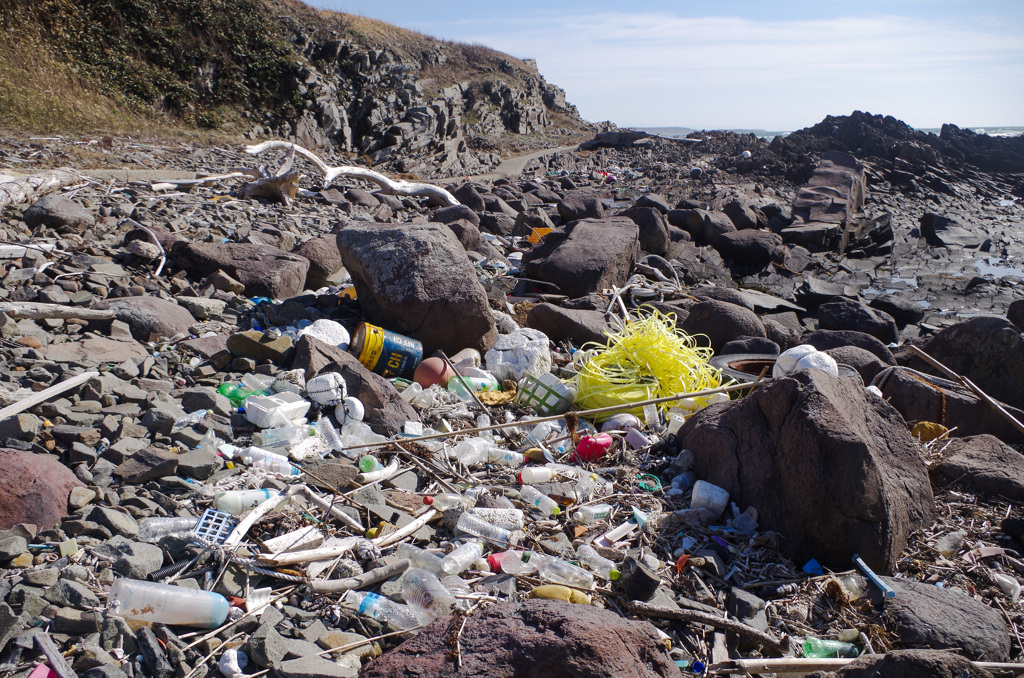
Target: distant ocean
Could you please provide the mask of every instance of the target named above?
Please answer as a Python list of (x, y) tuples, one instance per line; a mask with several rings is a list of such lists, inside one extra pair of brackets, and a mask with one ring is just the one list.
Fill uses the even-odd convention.
[[(967, 128), (979, 134), (987, 134), (994, 137), (1014, 137), (1024, 135), (1024, 126), (991, 126), (989, 127), (971, 127)], [(655, 135), (672, 138), (683, 138), (698, 130), (685, 127), (649, 127), (639, 126), (634, 128)], [(728, 131), (743, 134), (751, 133), (769, 141), (777, 136), (786, 136), (792, 131), (771, 131), (760, 129), (733, 129)], [(940, 128), (920, 128), (920, 131), (939, 135)]]

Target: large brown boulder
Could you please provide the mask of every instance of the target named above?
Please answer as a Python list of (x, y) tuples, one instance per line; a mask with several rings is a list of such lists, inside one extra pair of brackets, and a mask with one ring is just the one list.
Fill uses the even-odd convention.
[(813, 557), (828, 567), (849, 568), (852, 555), (858, 552), (871, 567), (890, 573), (911, 532), (929, 523), (933, 509), (933, 494), (917, 443), (910, 435), (900, 414), (883, 400), (868, 394), (858, 380), (834, 377), (814, 369), (775, 379), (741, 399), (709, 407), (688, 419), (678, 434), (681, 446), (694, 451), (698, 477), (726, 489), (739, 507), (755, 506), (761, 527), (781, 533), (781, 551), (800, 564)]
[(839, 298), (821, 305), (818, 310), (818, 325), (820, 329), (835, 331), (851, 330), (866, 333), (887, 344), (896, 343), (900, 337), (895, 320), (886, 312), (869, 307), (852, 300)]
[(308, 240), (303, 243), (293, 250), (293, 253), (308, 260), (310, 265), (307, 274), (305, 288), (315, 290), (330, 284), (328, 278), (343, 268), (335, 234), (328, 233)]
[(709, 299), (692, 306), (688, 316), (682, 324), (682, 330), (691, 335), (702, 335), (708, 339), (705, 345), (709, 344), (716, 353), (728, 342), (739, 337), (766, 337), (764, 326), (756, 314), (747, 308), (731, 303), (714, 299)]
[(553, 341), (569, 339), (579, 345), (591, 342), (605, 343), (607, 338), (605, 333), (618, 330), (608, 323), (603, 312), (596, 310), (562, 308), (548, 303), (534, 305), (528, 312), (525, 326), (542, 332)]
[(667, 253), (670, 241), (666, 220), (661, 211), (653, 207), (641, 207), (637, 206), (625, 210), (616, 215), (631, 219), (639, 227), (639, 236), (641, 249), (645, 252), (662, 256)]
[(41, 530), (53, 527), (68, 513), (68, 501), (72, 488), (85, 486), (70, 470), (54, 457), (18, 450), (0, 449), (0, 530), (7, 530), (20, 523), (34, 524)]
[(338, 233), (337, 242), (344, 264), (352, 276), (360, 306), (370, 322), (423, 342), (425, 357), (442, 348), (450, 355), (468, 347), (484, 352), (494, 344), (497, 332), (486, 294), (461, 243), (446, 225), (421, 223), (387, 224), (350, 224)]
[(958, 483), (979, 491), (1001, 496), (1014, 501), (1024, 501), (1024, 455), (992, 435), (985, 434), (974, 436), (950, 439), (942, 448), (941, 460), (929, 467), (930, 476), (937, 485)]
[(322, 373), (337, 372), (344, 378), (349, 395), (361, 401), (365, 409), (364, 421), (376, 432), (388, 436), (401, 432), (406, 421), (419, 421), (419, 414), (402, 397), (387, 379), (368, 370), (354, 357), (346, 351), (304, 334), (296, 344), (292, 369), (303, 369), (307, 381)]
[[(947, 328), (935, 335), (928, 343), (925, 351), (954, 371), (968, 378), (990, 396), (1018, 408), (1024, 408), (1024, 333), (1004, 317), (982, 316), (970, 319)], [(931, 367), (924, 370), (935, 373)]]
[(992, 678), (993, 674), (977, 666), (965, 658), (948, 652), (933, 650), (901, 650), (882, 654), (865, 655), (834, 672), (817, 671), (807, 675), (807, 678)]
[(103, 300), (96, 303), (93, 308), (114, 311), (115, 317), (128, 325), (134, 338), (142, 342), (147, 342), (161, 338), (171, 337), (180, 333), (188, 334), (190, 327), (196, 324), (196, 320), (188, 310), (172, 301), (152, 296), (130, 296)]
[(179, 249), (176, 260), (177, 267), (188, 271), (191, 277), (199, 279), (221, 270), (243, 283), (246, 296), (264, 296), (274, 299), (284, 299), (295, 296), (304, 290), (310, 260), (296, 254), (289, 253), (268, 245), (248, 243), (189, 243)]
[(524, 255), (523, 260), (526, 276), (553, 283), (559, 287), (552, 291), (574, 298), (604, 289), (625, 284), (640, 250), (638, 226), (630, 219), (622, 217), (612, 217), (604, 219), (586, 219), (574, 222), (545, 236), (543, 240)]
[(645, 678), (680, 676), (679, 671), (649, 622), (628, 620), (609, 610), (559, 601), (531, 599), (521, 602), (498, 603), (477, 611), (460, 634), (461, 667), (456, 666), (449, 643), (451, 618), (443, 617), (435, 620), (416, 636), (366, 665), (360, 673), (360, 678), (467, 678), (471, 677), (504, 678)]

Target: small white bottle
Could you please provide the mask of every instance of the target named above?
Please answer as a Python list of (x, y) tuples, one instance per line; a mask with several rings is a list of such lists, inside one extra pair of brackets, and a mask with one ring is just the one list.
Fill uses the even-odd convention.
[(600, 520), (607, 520), (611, 514), (612, 508), (609, 504), (596, 504), (590, 505), (582, 506), (572, 513), (572, 519), (577, 522), (588, 524)]
[(254, 508), (271, 497), (278, 494), (277, 490), (261, 489), (252, 489), (250, 490), (233, 490), (217, 494), (214, 499), (214, 508), (219, 511), (236, 515), (240, 515)]
[(442, 571), (447, 575), (458, 574), (466, 570), (482, 556), (483, 550), (482, 544), (478, 541), (469, 541), (456, 549), (447, 555), (442, 559), (441, 566)]
[(542, 466), (532, 466), (521, 469), (518, 477), (519, 483), (524, 484), (545, 483), (550, 482), (555, 478), (557, 474), (556, 470)]

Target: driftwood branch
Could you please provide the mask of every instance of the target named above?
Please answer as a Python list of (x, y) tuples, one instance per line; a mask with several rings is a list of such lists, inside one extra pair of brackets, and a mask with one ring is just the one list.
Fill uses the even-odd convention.
[(361, 167), (347, 166), (330, 167), (319, 156), (306, 149), (286, 141), (273, 140), (248, 146), (243, 149), (248, 154), (257, 155), (265, 151), (275, 149), (288, 149), (310, 161), (324, 175), (324, 186), (328, 185), (338, 176), (351, 176), (361, 178), (377, 184), (384, 193), (402, 196), (419, 196), (431, 198), (447, 206), (460, 205), (459, 201), (449, 192), (441, 187), (425, 183), (395, 180), (375, 171)]
[(55, 396), (81, 385), (99, 374), (95, 371), (90, 371), (65, 380), (39, 392), (33, 394), (19, 401), (0, 410), (0, 421), (26, 410)]
[(78, 173), (69, 169), (63, 168), (25, 177), (11, 182), (0, 183), (0, 210), (10, 205), (29, 201), (33, 198), (82, 181), (82, 176)]
[(66, 319), (99, 320), (113, 319), (115, 315), (112, 310), (83, 308), (56, 304), (29, 302), (0, 302), (0, 311), (13, 318), (46, 319)]
[(697, 623), (736, 633), (761, 643), (766, 647), (780, 654), (784, 654), (788, 645), (788, 638), (780, 640), (769, 634), (760, 631), (743, 623), (696, 610), (676, 609), (665, 608), (637, 601), (626, 601), (626, 607), (629, 612), (641, 616), (668, 619)]
[(351, 590), (359, 590), (385, 580), (402, 573), (409, 569), (411, 562), (407, 559), (402, 559), (388, 565), (365, 572), (357, 576), (342, 579), (320, 580), (311, 582), (310, 587), (314, 593), (327, 594), (341, 593)]

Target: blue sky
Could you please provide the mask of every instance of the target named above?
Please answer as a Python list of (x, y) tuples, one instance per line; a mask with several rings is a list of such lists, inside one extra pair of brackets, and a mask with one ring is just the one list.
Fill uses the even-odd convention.
[(937, 127), (948, 121), (963, 126), (1024, 125), (1024, 0), (826, 0), (779, 2), (768, 0), (694, 0), (645, 2), (628, 11), (626, 3), (603, 0), (557, 2), (532, 0), (501, 2), (313, 0), (314, 6), (373, 17), (440, 38), (487, 45), (521, 58), (536, 58), (544, 78), (566, 90), (568, 98), (588, 121), (610, 120), (622, 126), (688, 126), (698, 128), (753, 128), (791, 130), (814, 124), (829, 114), (847, 114), (856, 109), (895, 116), (918, 128)]

